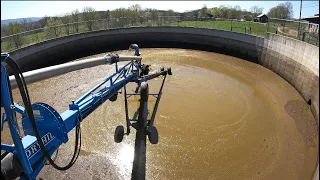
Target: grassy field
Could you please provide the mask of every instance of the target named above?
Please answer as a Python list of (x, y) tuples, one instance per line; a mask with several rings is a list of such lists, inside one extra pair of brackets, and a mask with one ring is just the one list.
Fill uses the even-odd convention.
[[(25, 47), (29, 45), (33, 44), (50, 39), (54, 39), (54, 38), (66, 36), (68, 35), (66, 31), (65, 27), (60, 27), (58, 28), (57, 29), (57, 35), (59, 36), (55, 36), (54, 31), (53, 29), (48, 29), (23, 35), (23, 42), (21, 47)], [(2, 51), (6, 52), (7, 51), (11, 51), (18, 48), (14, 45), (12, 38), (7, 38), (9, 39), (2, 40), (1, 43), (1, 47)], [(85, 32), (87, 32), (88, 31), (85, 25), (79, 25), (79, 29), (78, 33)], [(77, 33), (72, 27), (71, 25), (69, 28), (69, 35)]]
[[(178, 26), (189, 27), (193, 27), (206, 28), (222, 30), (235, 32), (244, 33), (260, 36), (264, 36), (267, 31), (267, 27), (266, 24), (250, 22), (239, 22), (232, 21), (234, 22), (228, 21), (184, 21), (182, 22), (172, 23)], [(270, 26), (269, 31), (270, 32), (274, 33), (276, 32), (276, 28)], [(251, 34), (250, 31), (250, 27), (251, 29)]]
[[(123, 27), (138, 26), (172, 26), (191, 27), (206, 28), (230, 31), (250, 34), (258, 36), (264, 36), (267, 31), (267, 27), (266, 24), (250, 22), (243, 22), (219, 21), (187, 21), (167, 23), (157, 22), (153, 22), (149, 20), (148, 22), (132, 22), (122, 21), (104, 22), (106, 21), (100, 22), (95, 22), (93, 25), (93, 30), (101, 30), (109, 28)], [(60, 27), (56, 29), (57, 31), (57, 37), (55, 34), (53, 29), (48, 29), (30, 34), (26, 35), (22, 35), (23, 37), (23, 43), (22, 47), (23, 47), (46, 40), (64, 36), (67, 36), (66, 29), (65, 27)], [(18, 48), (14, 44), (11, 37), (7, 39), (1, 40), (1, 48), (3, 52), (11, 51)], [(73, 34), (78, 33), (89, 32), (88, 27), (84, 24), (79, 24), (79, 28), (78, 32), (75, 31), (72, 25), (69, 26), (69, 35)], [(275, 33), (277, 29), (273, 27), (269, 27), (269, 32)]]

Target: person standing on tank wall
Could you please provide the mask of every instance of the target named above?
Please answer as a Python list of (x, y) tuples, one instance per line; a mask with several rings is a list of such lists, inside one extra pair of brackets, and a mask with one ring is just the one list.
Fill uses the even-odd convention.
[(129, 47), (129, 52), (131, 50), (135, 50), (135, 56), (139, 56), (142, 54), (139, 52), (139, 48), (137, 44), (131, 44)]

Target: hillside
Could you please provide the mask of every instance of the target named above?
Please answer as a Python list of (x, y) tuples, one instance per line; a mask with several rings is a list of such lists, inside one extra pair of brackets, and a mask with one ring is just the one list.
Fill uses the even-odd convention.
[(20, 18), (12, 19), (1, 20), (1, 25), (6, 25), (10, 23), (19, 22), (23, 19), (28, 19), (29, 20), (30, 19), (32, 21), (37, 21), (41, 19), (43, 17), (28, 17), (24, 18)]

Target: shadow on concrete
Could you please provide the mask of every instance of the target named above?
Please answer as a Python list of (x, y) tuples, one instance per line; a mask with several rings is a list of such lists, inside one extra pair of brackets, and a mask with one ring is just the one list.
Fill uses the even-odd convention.
[(317, 128), (316, 123), (312, 114), (310, 110), (310, 107), (306, 102), (297, 100), (292, 100), (287, 102), (284, 106), (284, 108), (289, 116), (294, 120), (297, 127), (297, 128), (303, 137), (305, 144), (309, 147), (315, 147), (316, 145), (313, 140), (313, 139), (317, 134)]
[[(148, 99), (149, 93), (148, 84), (145, 82), (143, 82), (140, 87), (140, 105), (138, 111), (137, 109), (138, 115), (138, 120), (134, 127), (135, 127), (136, 131), (136, 135), (134, 151), (134, 156), (131, 179), (134, 180), (145, 180), (146, 170), (146, 144), (147, 128), (148, 106)], [(135, 113), (136, 117), (137, 113)]]
[(132, 180), (143, 180), (145, 179), (146, 171), (146, 129), (144, 128), (140, 129), (137, 129), (136, 134), (135, 144), (134, 151), (134, 158), (132, 170)]

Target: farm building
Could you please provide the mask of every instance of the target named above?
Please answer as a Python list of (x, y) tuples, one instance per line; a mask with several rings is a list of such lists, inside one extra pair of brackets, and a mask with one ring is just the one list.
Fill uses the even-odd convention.
[(305, 20), (311, 23), (319, 24), (319, 14), (315, 14), (314, 16), (303, 18), (300, 20)]
[(257, 16), (258, 22), (265, 23), (269, 22), (268, 21), (268, 18), (266, 14), (261, 14)]
[(315, 14), (314, 16), (303, 18), (300, 20), (305, 20), (309, 22), (308, 27), (307, 27), (309, 32), (318, 33), (319, 33), (319, 14)]

